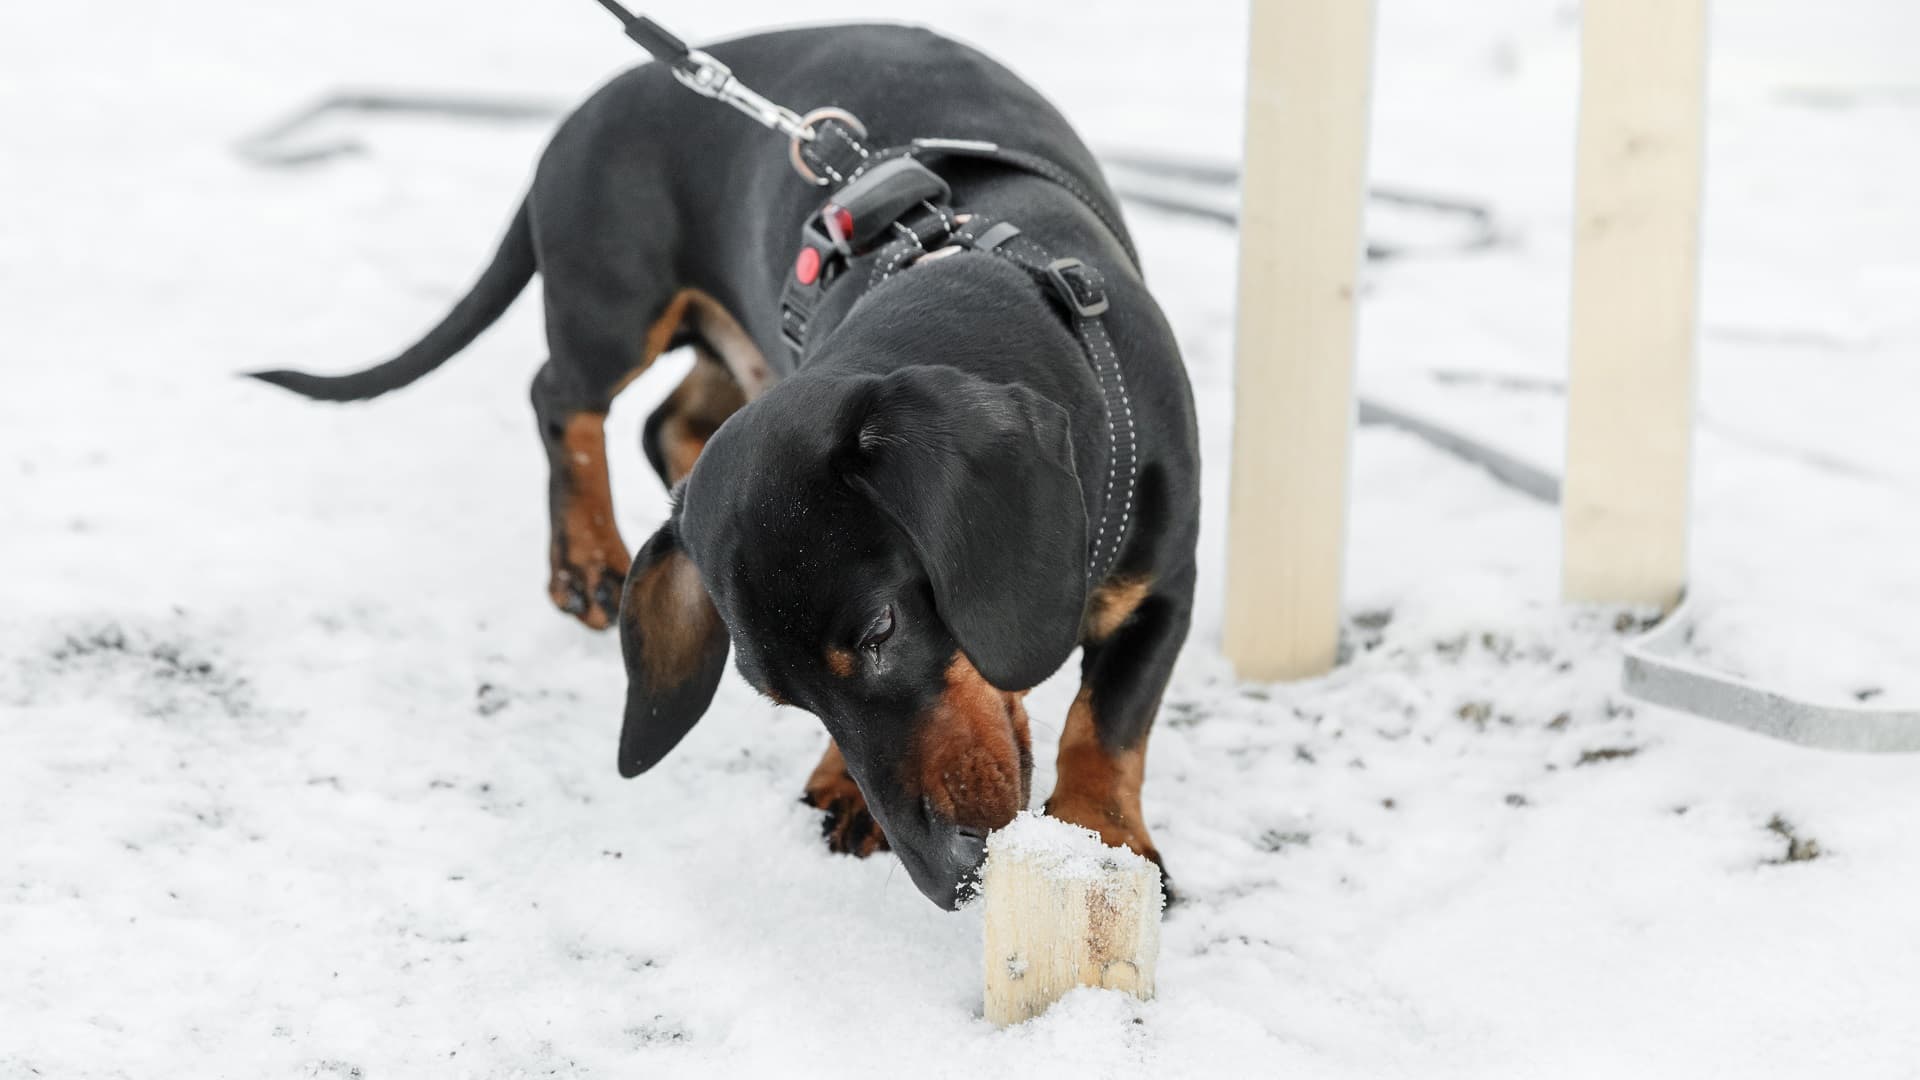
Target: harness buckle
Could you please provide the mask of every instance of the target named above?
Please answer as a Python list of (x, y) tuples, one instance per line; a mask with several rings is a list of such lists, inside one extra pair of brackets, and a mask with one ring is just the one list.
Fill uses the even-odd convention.
[(1080, 318), (1091, 318), (1105, 313), (1109, 308), (1108, 298), (1091, 271), (1077, 258), (1068, 257), (1053, 260), (1046, 268), (1047, 276), (1057, 294)]
[(902, 220), (922, 205), (945, 204), (952, 195), (947, 182), (911, 157), (899, 157), (871, 166), (842, 188), (819, 212), (822, 226), (844, 255), (862, 254), (887, 235), (897, 231)]
[(825, 295), (826, 290), (842, 268), (839, 254), (834, 245), (820, 230), (815, 219), (810, 218), (802, 232), (802, 242), (791, 269), (784, 277), (780, 300), (781, 335), (796, 358), (804, 351), (810, 319)]

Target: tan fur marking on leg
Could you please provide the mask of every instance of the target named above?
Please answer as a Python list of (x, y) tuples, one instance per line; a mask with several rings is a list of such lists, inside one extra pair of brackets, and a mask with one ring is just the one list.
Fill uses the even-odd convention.
[(609, 397), (616, 396), (648, 369), (667, 348), (684, 323), (691, 319), (703, 340), (713, 348), (718, 360), (732, 375), (747, 400), (756, 397), (773, 383), (773, 374), (758, 347), (739, 321), (715, 298), (699, 289), (684, 288), (673, 295), (660, 315), (649, 327), (643, 338), (639, 362), (610, 389)]
[(698, 290), (686, 290), (690, 312), (701, 336), (717, 353), (749, 401), (757, 397), (772, 385), (774, 377), (762, 353), (738, 320), (712, 296)]
[[(605, 454), (603, 413), (576, 413), (565, 419), (560, 437), (563, 469), (550, 548), (550, 595), (557, 607), (575, 613), (590, 629), (605, 629), (612, 619), (600, 598), (609, 584), (616, 592), (631, 560), (614, 524)], [(703, 335), (718, 333), (737, 351), (744, 349), (752, 353), (741, 362), (763, 382), (768, 381), (766, 366), (742, 328), (715, 300), (698, 290), (684, 289), (674, 294), (644, 334), (636, 364), (607, 391), (610, 400), (646, 371), (672, 341), (691, 311), (697, 311)], [(697, 379), (689, 377), (691, 406), (680, 424), (664, 424), (674, 429), (663, 450), (669, 471), (677, 481), (689, 471), (715, 427), (746, 398), (738, 386), (729, 388), (711, 370)]]
[(715, 354), (703, 348), (696, 348), (698, 360), (664, 404), (666, 415), (656, 432), (657, 445), (668, 472), (669, 485), (677, 483), (691, 471), (706, 443), (725, 420), (746, 403), (747, 398), (737, 380)]
[(1099, 742), (1091, 688), (1083, 687), (1072, 705), (1059, 747), (1056, 788), (1046, 807), (1051, 816), (1095, 830), (1108, 845), (1125, 846), (1159, 863), (1160, 859), (1145, 826), (1141, 805), (1145, 744), (1111, 754)]
[(1109, 638), (1123, 626), (1149, 594), (1153, 583), (1152, 576), (1141, 574), (1111, 579), (1097, 587), (1090, 596), (1082, 632), (1082, 639), (1097, 642)]
[(664, 351), (685, 320), (694, 292), (690, 290), (681, 290), (671, 298), (660, 316), (651, 324), (643, 337), (638, 363), (610, 388), (609, 397), (616, 397), (629, 385), (647, 370)]
[[(631, 561), (614, 520), (604, 442), (604, 414), (574, 413), (566, 422), (561, 438), (566, 472), (565, 505), (557, 541), (558, 570), (589, 575), (593, 579), (580, 582), (590, 603), (581, 617), (592, 629), (605, 629), (610, 616), (591, 600), (600, 584), (601, 573), (624, 575)], [(556, 573), (553, 587), (555, 603), (565, 607), (563, 575)]]

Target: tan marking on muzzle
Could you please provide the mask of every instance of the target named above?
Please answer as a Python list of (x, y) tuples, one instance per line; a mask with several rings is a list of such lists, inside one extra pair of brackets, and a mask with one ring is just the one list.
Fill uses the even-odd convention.
[(913, 760), (918, 794), (926, 798), (935, 813), (962, 826), (990, 830), (1007, 824), (1028, 802), (1030, 778), (1030, 733), (1021, 694), (1002, 692), (987, 682), (962, 653), (956, 653), (946, 671), (944, 692), (920, 722), (920, 735)]

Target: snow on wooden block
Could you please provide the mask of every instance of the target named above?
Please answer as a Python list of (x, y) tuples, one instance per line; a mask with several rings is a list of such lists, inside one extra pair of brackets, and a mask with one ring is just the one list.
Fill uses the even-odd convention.
[(1035, 1017), (1068, 992), (1082, 985), (1123, 990), (1145, 1000), (1153, 995), (1162, 905), (1159, 870), (1151, 861), (1126, 849), (1107, 847), (1094, 832), (1050, 818), (1025, 813), (989, 837), (982, 889), (985, 907), (985, 1017), (1001, 1027)]

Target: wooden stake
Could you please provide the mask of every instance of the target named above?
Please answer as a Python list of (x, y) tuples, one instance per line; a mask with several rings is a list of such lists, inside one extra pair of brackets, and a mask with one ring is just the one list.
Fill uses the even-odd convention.
[(1705, 0), (1592, 0), (1584, 6), (1566, 464), (1563, 503), (1563, 591), (1569, 600), (1673, 606), (1686, 582), (1705, 72)]
[(1108, 848), (1090, 831), (1048, 818), (1025, 815), (990, 837), (982, 887), (985, 905), (985, 1018), (997, 1025), (1017, 1024), (1040, 1014), (1067, 992), (1083, 985), (1122, 990), (1144, 999), (1153, 997), (1162, 901), (1159, 872), (1152, 862), (1126, 849)]
[(1314, 676), (1333, 667), (1338, 642), (1350, 444), (1357, 281), (1361, 258), (1371, 52), (1372, 0), (1257, 0), (1252, 4), (1242, 193), (1233, 452), (1223, 646), (1242, 677), (1265, 680)]

